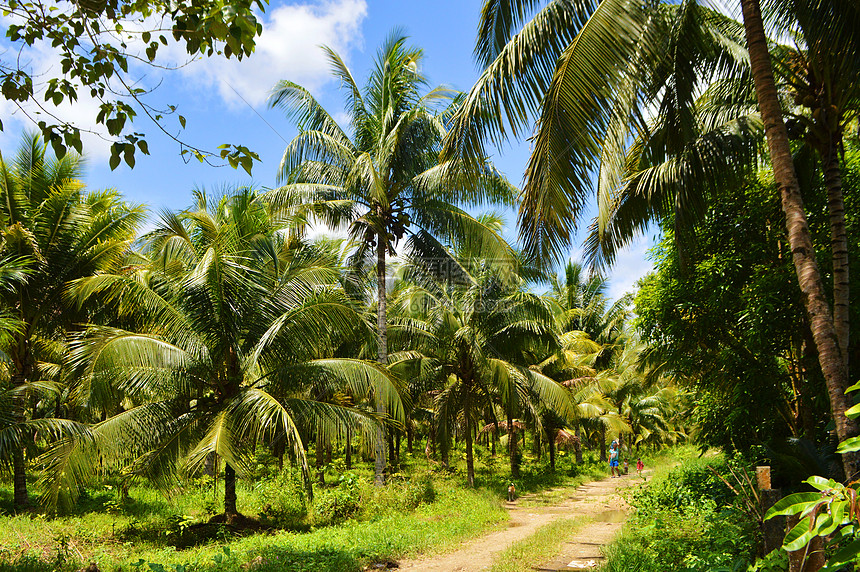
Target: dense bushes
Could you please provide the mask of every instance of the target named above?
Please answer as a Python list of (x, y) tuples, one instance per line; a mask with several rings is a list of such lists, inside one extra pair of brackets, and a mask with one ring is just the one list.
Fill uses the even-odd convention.
[(668, 570), (688, 572), (714, 572), (718, 570), (747, 571), (747, 563), (753, 559), (757, 543), (757, 526), (735, 503), (734, 493), (707, 467), (712, 465), (721, 473), (727, 473), (722, 458), (688, 459), (687, 461), (632, 493), (630, 502), (636, 511), (620, 536), (606, 551), (607, 561), (603, 570), (607, 572), (618, 572), (634, 570), (641, 572), (662, 572)]

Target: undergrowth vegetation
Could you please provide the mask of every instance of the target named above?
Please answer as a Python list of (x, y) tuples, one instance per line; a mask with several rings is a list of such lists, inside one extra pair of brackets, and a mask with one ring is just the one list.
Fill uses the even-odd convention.
[(785, 552), (777, 551), (767, 558), (754, 562), (759, 539), (757, 524), (743, 509), (735, 494), (711, 469), (728, 476), (727, 464), (731, 462), (723, 456), (696, 457), (689, 455), (675, 467), (659, 472), (652, 481), (630, 493), (629, 503), (636, 509), (620, 535), (605, 551), (607, 557), (602, 572), (664, 572), (668, 570), (680, 572), (735, 572), (788, 570)]
[[(125, 496), (119, 479), (104, 479), (99, 485), (83, 491), (71, 513), (55, 517), (34, 513), (12, 516), (11, 491), (7, 484), (0, 487), (0, 536), (4, 539), (0, 553), (0, 572), (76, 571), (92, 560), (101, 570), (190, 572), (195, 570), (232, 571), (253, 569), (262, 572), (280, 570), (349, 572), (377, 562), (437, 551), (503, 524), (508, 518), (502, 504), (511, 478), (506, 465), (479, 449), (475, 489), (463, 485), (464, 462), (460, 458), (447, 470), (418, 456), (405, 455), (401, 472), (393, 474), (384, 488), (373, 487), (372, 465), (362, 462), (348, 472), (336, 462), (327, 468), (325, 486), (315, 486), (313, 500), (309, 498), (296, 471), (271, 469), (271, 459), (262, 459), (257, 479), (237, 483), (238, 504), (244, 514), (256, 516), (251, 527), (241, 530), (209, 520), (219, 513), (223, 487), (222, 476), (191, 479), (167, 495), (143, 484), (129, 486)], [(574, 485), (606, 475), (604, 465), (589, 454), (582, 465), (576, 466), (569, 455), (560, 455), (555, 472), (536, 460), (524, 458), (519, 478), (513, 479), (519, 494), (540, 493), (534, 502), (552, 502), (552, 487)]]

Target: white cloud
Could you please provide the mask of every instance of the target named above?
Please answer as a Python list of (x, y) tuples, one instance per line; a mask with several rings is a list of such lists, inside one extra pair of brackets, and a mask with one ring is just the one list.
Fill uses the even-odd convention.
[(643, 235), (636, 239), (617, 254), (615, 262), (609, 272), (610, 285), (608, 291), (608, 296), (615, 301), (626, 293), (634, 290), (635, 285), (638, 280), (652, 270), (653, 264), (647, 257), (647, 251), (652, 247), (652, 238), (648, 235)]
[[(349, 50), (361, 42), (361, 24), (367, 13), (366, 0), (305, 0), (303, 4), (277, 5), (261, 16), (263, 34), (258, 38), (256, 52), (242, 61), (214, 57), (201, 59), (180, 68), (183, 75), (196, 83), (195, 88), (200, 89), (200, 84), (216, 87), (221, 98), (229, 104), (242, 105), (241, 98), (256, 106), (265, 101), (272, 86), (278, 79), (288, 79), (300, 83), (313, 90), (319, 88), (329, 77), (329, 66), (319, 45), (328, 45), (346, 57)], [(94, 126), (100, 102), (90, 97), (87, 88), (79, 89), (77, 102), (65, 102), (57, 107), (45, 103), (45, 108), (59, 119), (95, 133), (82, 133), (85, 153), (91, 159), (100, 163), (110, 156), (110, 141), (103, 126)], [(61, 76), (60, 57), (57, 50), (40, 43), (23, 49), (19, 55), (15, 46), (0, 41), (0, 51), (4, 60), (17, 57), (34, 79), (36, 86), (36, 101), (43, 102), (44, 85), (37, 85), (49, 78)], [(35, 125), (12, 102), (0, 97), (0, 111), (5, 131), (0, 133), (0, 148), (8, 150), (17, 146), (20, 130), (34, 129)], [(167, 66), (184, 64), (188, 57), (183, 45), (172, 41), (159, 52), (158, 62)], [(141, 80), (144, 87), (157, 85), (163, 75), (143, 66), (133, 66), (132, 74)], [(34, 122), (43, 118), (51, 124), (58, 121), (45, 116), (33, 102), (27, 102), (24, 109)], [(142, 51), (143, 44), (133, 36), (123, 38), (132, 52)], [(127, 27), (144, 29), (157, 28), (148, 21)], [(5, 27), (12, 20), (0, 17), (0, 26)]]
[(218, 59), (214, 58), (196, 62), (182, 69), (193, 79), (217, 88), (222, 98), (229, 103), (241, 105), (244, 98), (252, 107), (264, 103), (275, 82), (281, 79), (288, 79), (316, 91), (330, 76), (328, 63), (319, 45), (328, 45), (344, 57), (350, 49), (361, 42), (361, 24), (367, 13), (366, 0), (329, 0), (319, 2), (279, 6), (262, 15), (263, 33), (258, 39), (255, 53), (242, 61)]

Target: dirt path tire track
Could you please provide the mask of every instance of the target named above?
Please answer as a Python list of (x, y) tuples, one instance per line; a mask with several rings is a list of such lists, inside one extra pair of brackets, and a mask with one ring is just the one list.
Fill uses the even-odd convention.
[(507, 528), (465, 542), (459, 548), (452, 552), (399, 562), (398, 570), (413, 572), (476, 572), (490, 568), (498, 556), (513, 544), (530, 536), (543, 526), (558, 518), (567, 518), (581, 516), (591, 521), (577, 529), (570, 540), (563, 545), (561, 552), (555, 559), (543, 566), (534, 566), (538, 571), (577, 570), (578, 566), (568, 567), (574, 561), (589, 564), (592, 560), (596, 565), (602, 558), (600, 547), (612, 539), (623, 524), (628, 507), (619, 493), (623, 489), (643, 482), (636, 475), (628, 475), (620, 478), (608, 478), (569, 489), (569, 494), (563, 501), (551, 506), (519, 506), (523, 499), (506, 504), (510, 514), (510, 519)]

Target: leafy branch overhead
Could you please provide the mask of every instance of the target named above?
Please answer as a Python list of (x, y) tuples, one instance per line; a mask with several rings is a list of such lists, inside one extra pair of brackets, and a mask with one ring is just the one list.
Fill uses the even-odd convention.
[[(176, 113), (174, 104), (160, 110), (147, 102), (146, 97), (152, 90), (139, 86), (146, 69), (172, 70), (177, 66), (165, 66), (157, 60), (160, 49), (174, 42), (183, 47), (189, 58), (221, 56), (240, 60), (253, 52), (263, 27), (253, 12), (265, 10), (264, 0), (193, 0), (186, 2), (154, 0), (84, 0), (69, 4), (54, 0), (0, 1), (0, 9), (7, 21), (6, 38), (13, 45), (0, 60), (0, 93), (36, 124), (58, 157), (63, 157), (68, 149), (83, 153), (82, 132), (93, 132), (112, 141), (110, 167), (115, 170), (123, 160), (132, 168), (136, 153), (150, 154), (145, 134), (131, 130), (131, 124), (142, 113), (161, 131), (183, 147), (183, 155), (207, 162), (225, 161), (234, 168), (240, 166), (249, 172), (257, 155), (241, 145), (224, 145), (213, 151), (189, 145), (179, 137), (186, 124), (185, 117), (178, 115), (179, 130), (165, 122), (166, 118)], [(60, 105), (76, 103), (82, 94), (95, 99), (99, 107), (91, 122), (104, 128), (105, 136), (89, 127), (63, 120), (56, 111)], [(48, 47), (59, 59), (59, 69), (52, 69), (46, 78), (31, 66), (27, 50)]]

